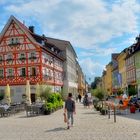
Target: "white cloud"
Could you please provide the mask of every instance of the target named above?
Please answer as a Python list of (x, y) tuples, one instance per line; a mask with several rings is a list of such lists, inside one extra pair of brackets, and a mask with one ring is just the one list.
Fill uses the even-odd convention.
[[(109, 5), (105, 0), (87, 0), (85, 3), (85, 0), (48, 0), (46, 3), (46, 0), (37, 0), (35, 1), (31, 0), (31, 1), (23, 4), (17, 5), (11, 5), (7, 7), (7, 11), (14, 12), (27, 18), (34, 16), (43, 29), (47, 36), (51, 36), (59, 38), (64, 39), (70, 40), (75, 46), (83, 48), (93, 48), (99, 44), (99, 43), (103, 43), (112, 39), (113, 38), (123, 35), (125, 33), (135, 33), (137, 29), (137, 18), (136, 14), (140, 9), (139, 3), (135, 0), (128, 1), (124, 0), (118, 1)], [(75, 6), (81, 8), (72, 8)]]
[(86, 50), (79, 53), (78, 56), (81, 57), (89, 57), (92, 56), (90, 57), (95, 56), (100, 56), (105, 57), (103, 56), (108, 56), (113, 53), (116, 53), (117, 48), (114, 47), (102, 48), (97, 47), (93, 49), (86, 49)]
[(96, 76), (94, 75), (98, 75), (101, 76), (101, 73), (97, 73), (103, 70), (105, 66), (101, 64), (100, 64), (97, 62), (96, 62), (90, 58), (88, 56), (88, 58), (80, 60), (79, 62), (82, 68), (84, 73), (86, 73), (91, 76), (94, 77)]

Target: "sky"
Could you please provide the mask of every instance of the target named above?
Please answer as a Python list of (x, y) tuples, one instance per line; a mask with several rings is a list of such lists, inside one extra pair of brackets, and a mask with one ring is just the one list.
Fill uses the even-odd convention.
[(134, 43), (136, 36), (138, 36), (140, 32), (140, 13), (139, 15), (140, 7), (140, 0), (0, 0), (0, 31), (2, 30), (11, 14), (12, 15), (22, 22), (24, 22), (27, 27), (32, 25), (35, 26), (35, 33), (40, 34), (40, 35), (45, 34), (45, 36), (70, 41), (76, 52), (78, 57), (79, 64), (80, 64), (88, 82), (92, 82), (96, 76), (102, 76), (102, 73), (106, 66), (111, 60), (111, 53), (120, 53), (124, 48), (128, 47)]

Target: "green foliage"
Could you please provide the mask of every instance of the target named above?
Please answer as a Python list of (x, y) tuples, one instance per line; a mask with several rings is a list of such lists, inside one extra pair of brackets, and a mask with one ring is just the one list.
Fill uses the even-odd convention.
[(94, 96), (100, 100), (102, 100), (104, 97), (103, 91), (100, 89), (95, 89), (91, 92), (94, 92), (92, 93), (93, 95)]
[(129, 86), (128, 88), (128, 92), (129, 96), (133, 96), (137, 94), (137, 91), (135, 87), (133, 86)]
[(123, 91), (120, 87), (117, 93), (118, 97), (119, 96), (123, 94)]
[(62, 95), (59, 93), (55, 93), (56, 97), (59, 102), (62, 100)]
[(48, 102), (55, 103), (57, 101), (57, 97), (55, 93), (51, 93), (53, 94), (49, 94), (47, 100)]
[(101, 77), (95, 77), (94, 81), (91, 83), (91, 87), (92, 89), (96, 89), (97, 88), (97, 84), (101, 81)]
[(63, 106), (63, 102), (62, 97), (59, 93), (51, 93), (50, 95), (49, 93), (46, 103), (47, 101), (46, 105), (47, 104), (47, 107), (45, 108), (50, 107), (50, 104), (47, 103), (52, 103), (51, 104), (52, 109), (56, 110), (58, 108)]
[(45, 101), (45, 106), (44, 104), (45, 110), (52, 111), (53, 107), (53, 104), (49, 102), (50, 103), (46, 102)]

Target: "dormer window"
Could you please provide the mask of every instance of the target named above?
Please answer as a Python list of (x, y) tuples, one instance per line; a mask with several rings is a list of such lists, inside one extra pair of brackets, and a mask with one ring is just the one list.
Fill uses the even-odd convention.
[(45, 44), (45, 41), (43, 40), (42, 39), (41, 43), (44, 47)]
[(54, 51), (54, 49), (55, 48), (51, 47), (51, 50)]

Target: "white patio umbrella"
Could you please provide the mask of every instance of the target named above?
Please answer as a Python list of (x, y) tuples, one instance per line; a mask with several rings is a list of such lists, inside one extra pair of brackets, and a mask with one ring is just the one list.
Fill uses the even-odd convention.
[(40, 86), (37, 82), (36, 87), (36, 99), (39, 100), (40, 100)]
[(8, 104), (9, 106), (11, 102), (10, 90), (10, 87), (8, 83), (5, 90), (5, 99)]
[(30, 89), (30, 85), (29, 80), (27, 80), (26, 85), (26, 94), (28, 103), (31, 104), (31, 98), (30, 95), (31, 97)]

